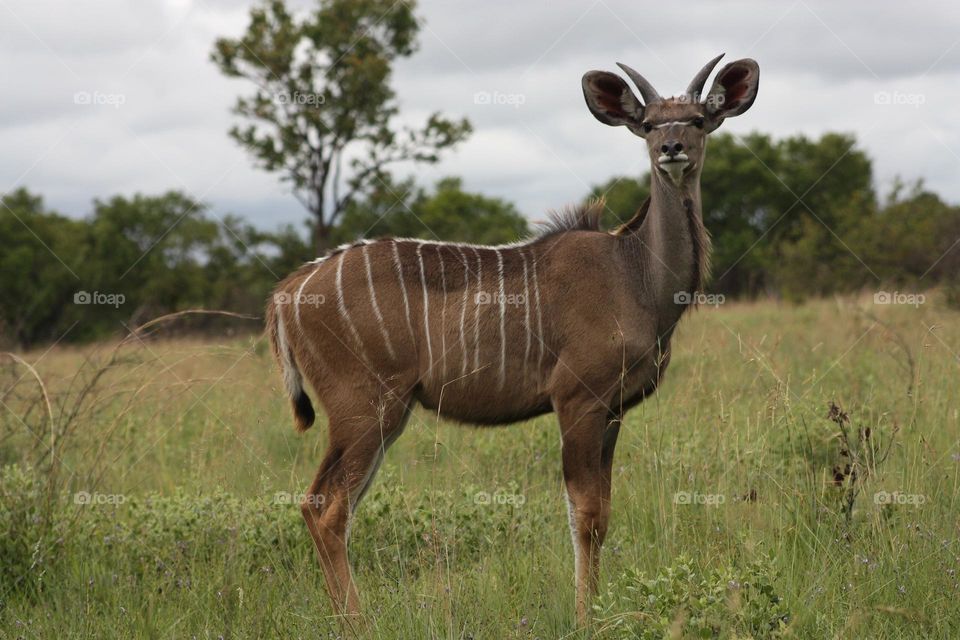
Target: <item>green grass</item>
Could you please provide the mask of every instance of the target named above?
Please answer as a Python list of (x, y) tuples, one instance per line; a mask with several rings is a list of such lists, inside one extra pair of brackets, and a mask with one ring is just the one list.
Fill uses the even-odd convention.
[[(614, 510), (605, 550), (594, 634), (606, 638), (713, 630), (721, 637), (957, 637), (960, 633), (960, 502), (956, 496), (960, 477), (960, 315), (932, 300), (919, 307), (875, 306), (868, 300), (824, 301), (796, 307), (768, 302), (703, 308), (684, 320), (674, 340), (674, 360), (658, 393), (627, 416), (615, 461)], [(28, 374), (0, 406), (0, 462), (8, 465), (2, 488), (3, 581), (0, 585), (0, 637), (335, 638), (342, 632), (331, 612), (308, 535), (293, 497), (308, 485), (324, 451), (324, 424), (297, 436), (265, 345), (250, 337), (213, 342), (158, 341), (123, 349), (129, 360), (108, 371), (94, 395), (101, 405), (75, 419), (76, 428), (56, 441), (58, 467), (53, 498), (48, 496), (49, 428), (40, 405), (28, 406), (37, 386)], [(560, 470), (558, 426), (552, 415), (506, 428), (478, 429), (450, 425), (421, 410), (391, 451), (354, 524), (351, 543), (354, 571), (367, 613), (361, 638), (587, 638), (574, 624), (572, 558)], [(48, 386), (55, 416), (84, 357), (106, 358), (113, 344), (91, 349), (64, 349), (26, 354)], [(851, 445), (871, 471), (836, 486), (833, 471), (852, 459), (842, 456), (837, 425), (825, 416), (832, 400), (851, 416)], [(121, 504), (74, 504), (78, 490), (125, 501)], [(875, 504), (880, 491), (899, 492), (904, 504)], [(844, 494), (853, 486), (860, 489), (849, 515), (844, 510)], [(11, 367), (0, 391), (25, 372)], [(862, 427), (871, 427), (869, 441), (856, 438)]]

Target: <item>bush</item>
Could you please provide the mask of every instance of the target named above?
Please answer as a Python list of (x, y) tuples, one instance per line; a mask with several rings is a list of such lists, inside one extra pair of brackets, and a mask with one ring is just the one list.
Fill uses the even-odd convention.
[(59, 555), (59, 547), (62, 543), (61, 533), (65, 525), (63, 521), (54, 520), (51, 499), (46, 484), (32, 468), (13, 464), (0, 467), (0, 565), (2, 569), (0, 576), (0, 588), (3, 592), (39, 590), (42, 578)]
[(122, 504), (90, 507), (90, 517), (81, 519), (84, 525), (78, 538), (86, 551), (99, 554), (103, 564), (121, 568), (137, 567), (140, 578), (153, 573), (180, 586), (187, 584), (193, 567), (211, 564), (231, 566), (242, 572), (273, 572), (280, 566), (290, 568), (300, 561), (312, 550), (304, 544), (306, 531), (297, 505), (276, 503), (272, 498), (241, 499), (220, 491), (200, 495), (179, 489), (169, 496), (155, 494), (127, 498)]
[[(501, 504), (489, 504), (491, 495), (470, 484), (454, 488), (412, 492), (393, 480), (388, 470), (378, 480), (360, 506), (353, 524), (352, 549), (358, 557), (386, 552), (388, 557), (417, 558), (428, 561), (472, 562), (484, 557), (484, 548), (501, 540), (522, 538), (530, 532), (516, 512), (524, 507), (515, 500), (504, 499)], [(505, 487), (496, 490), (492, 496), (521, 496), (518, 485), (510, 483)], [(421, 566), (421, 562), (411, 565), (401, 562), (408, 574), (411, 566)]]
[(594, 603), (595, 617), (599, 625), (598, 637), (611, 638), (657, 640), (667, 637), (736, 637), (771, 638), (780, 637), (790, 616), (781, 597), (776, 592), (774, 584), (778, 576), (771, 566), (768, 558), (762, 557), (741, 568), (730, 566), (710, 570), (703, 575), (699, 575), (693, 563), (687, 556), (680, 556), (669, 566), (661, 570), (655, 578), (649, 579), (636, 570), (628, 570), (602, 592)]
[[(36, 591), (58, 557), (84, 556), (100, 575), (123, 574), (138, 582), (159, 582), (163, 588), (189, 588), (196, 567), (229, 566), (231, 570), (249, 574), (293, 570), (313, 561), (314, 549), (296, 501), (283, 492), (258, 498), (240, 498), (219, 490), (200, 494), (179, 488), (170, 495), (114, 496), (117, 500), (79, 504), (68, 495), (52, 495), (41, 475), (33, 469), (10, 465), (2, 468), (0, 497), (0, 560), (3, 566), (3, 592), (33, 584)], [(531, 534), (516, 513), (523, 503), (490, 504), (487, 494), (471, 486), (411, 493), (395, 482), (378, 482), (358, 510), (351, 549), (356, 557), (399, 559), (398, 568), (428, 566), (440, 562), (468, 563), (482, 559), (487, 546)], [(493, 494), (509, 498), (520, 496), (518, 487), (512, 483)]]

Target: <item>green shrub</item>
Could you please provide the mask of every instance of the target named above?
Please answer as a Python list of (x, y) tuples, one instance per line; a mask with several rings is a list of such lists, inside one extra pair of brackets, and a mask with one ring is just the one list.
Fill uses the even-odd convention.
[(783, 601), (774, 588), (777, 575), (767, 558), (762, 557), (742, 567), (727, 566), (711, 570), (701, 575), (688, 557), (681, 556), (651, 579), (632, 569), (622, 574), (601, 593), (594, 604), (594, 611), (599, 629), (598, 636), (604, 638), (657, 640), (667, 637), (695, 637), (699, 638), (732, 637), (772, 638), (779, 637), (790, 617)]
[(392, 480), (387, 473), (376, 482), (357, 510), (352, 529), (351, 549), (355, 556), (384, 554), (392, 558), (400, 557), (408, 574), (412, 565), (407, 561), (414, 558), (429, 561), (471, 562), (482, 558), (484, 549), (498, 541), (515, 540), (529, 534), (517, 510), (525, 508), (525, 500), (516, 483), (510, 483), (490, 494), (470, 484), (448, 489), (411, 490)]
[(38, 589), (44, 576), (59, 555), (59, 548), (62, 542), (61, 534), (64, 523), (53, 518), (54, 511), (46, 485), (34, 469), (13, 464), (0, 467), (0, 568), (0, 588), (3, 592)]
[(156, 572), (181, 584), (185, 582), (192, 567), (209, 563), (229, 565), (245, 572), (274, 571), (280, 565), (290, 568), (311, 550), (305, 546), (305, 529), (297, 505), (275, 503), (274, 498), (240, 499), (219, 490), (199, 495), (179, 489), (169, 496), (150, 494), (144, 497), (129, 497), (120, 505), (89, 507), (79, 536), (88, 552), (99, 553), (105, 562), (116, 567), (138, 567), (141, 577), (147, 572)]
[[(122, 499), (81, 504), (67, 496), (55, 496), (51, 508), (45, 483), (35, 471), (14, 465), (2, 467), (0, 560), (3, 566), (3, 587), (19, 587), (43, 577), (54, 558), (79, 553), (102, 573), (125, 573), (138, 581), (158, 579), (169, 586), (189, 586), (194, 567), (216, 565), (247, 573), (294, 569), (312, 561), (314, 551), (298, 505), (289, 494), (280, 493), (252, 499), (235, 497), (221, 490), (197, 494), (179, 488), (170, 495), (113, 496)], [(473, 486), (413, 491), (388, 480), (376, 483), (356, 514), (350, 551), (356, 557), (389, 559), (378, 564), (403, 568), (426, 566), (439, 562), (469, 563), (484, 557), (484, 548), (526, 535), (518, 513), (525, 501), (514, 483), (497, 490), (492, 505), (488, 495)], [(496, 503), (496, 496), (509, 498)]]

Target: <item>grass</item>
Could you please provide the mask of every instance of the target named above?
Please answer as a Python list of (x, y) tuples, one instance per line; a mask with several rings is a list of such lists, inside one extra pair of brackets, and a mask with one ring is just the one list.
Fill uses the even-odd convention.
[[(674, 340), (673, 362), (659, 393), (628, 414), (615, 461), (613, 516), (602, 565), (602, 587), (591, 632), (574, 628), (572, 558), (560, 472), (558, 427), (552, 415), (507, 428), (477, 429), (450, 425), (421, 410), (391, 451), (352, 528), (351, 551), (356, 578), (367, 612), (362, 638), (545, 638), (704, 636), (925, 638), (960, 636), (960, 503), (957, 490), (960, 479), (960, 315), (931, 300), (919, 307), (874, 305), (868, 300), (843, 299), (791, 306), (762, 301), (703, 308), (684, 320)], [(0, 637), (321, 638), (340, 636), (295, 496), (308, 485), (325, 449), (324, 424), (298, 437), (265, 344), (255, 336), (207, 342), (179, 339), (125, 346), (68, 428), (59, 422), (51, 458), (49, 420), (36, 398), (37, 380), (18, 367), (3, 369), (0, 451), (3, 579), (0, 583)], [(107, 359), (114, 344), (25, 354), (48, 388), (54, 417), (64, 416), (63, 400), (77, 394), (76, 372), (96, 369), (85, 361)], [(850, 417), (844, 433), (826, 414), (833, 401)]]

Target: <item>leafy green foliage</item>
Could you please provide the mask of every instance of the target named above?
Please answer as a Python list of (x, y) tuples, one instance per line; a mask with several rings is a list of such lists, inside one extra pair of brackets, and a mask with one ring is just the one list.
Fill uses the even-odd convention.
[(56, 563), (62, 541), (61, 536), (66, 527), (66, 521), (53, 518), (52, 505), (47, 483), (31, 469), (13, 465), (0, 466), (0, 571), (0, 593), (15, 590), (35, 595), (47, 572)]
[[(316, 255), (290, 225), (273, 232), (260, 231), (236, 216), (217, 216), (205, 205), (175, 191), (156, 196), (118, 196), (94, 203), (90, 217), (73, 220), (46, 209), (40, 198), (22, 189), (4, 196), (0, 214), (0, 231), (9, 241), (0, 246), (0, 294), (9, 304), (0, 305), (0, 342), (24, 345), (62, 340), (69, 342), (88, 340), (110, 334), (125, 335), (128, 329), (164, 314), (192, 308), (220, 309), (260, 317), (264, 301), (277, 281)], [(509, 202), (464, 191), (460, 179), (444, 178), (431, 194), (407, 181), (399, 185), (385, 180), (370, 196), (351, 205), (335, 237), (341, 241), (385, 235), (494, 243), (509, 242), (527, 234), (526, 220)], [(207, 317), (191, 320), (190, 328), (208, 331), (236, 325), (236, 321)], [(76, 295), (110, 294), (113, 303), (76, 303)]]
[(650, 194), (650, 186), (649, 172), (638, 178), (624, 176), (615, 176), (603, 184), (592, 189), (588, 199), (603, 197), (607, 206), (602, 218), (604, 224), (611, 228), (628, 222), (638, 210), (640, 205)]
[(226, 76), (247, 79), (257, 87), (252, 95), (239, 98), (234, 110), (247, 124), (233, 126), (229, 133), (267, 171), (278, 172), (312, 215), (317, 251), (329, 246), (329, 233), (355, 198), (388, 180), (387, 166), (402, 161), (435, 163), (440, 151), (461, 142), (471, 131), (467, 120), (453, 121), (433, 112), (421, 128), (395, 128), (393, 121), (399, 110), (390, 81), (393, 62), (414, 53), (419, 25), (414, 14), (415, 2), (393, 2), (389, 0), (319, 0), (315, 10), (300, 19), (280, 0), (270, 0), (251, 9), (249, 26), (242, 37), (218, 39), (211, 57)]
[[(31, 468), (8, 465), (0, 468), (0, 530), (5, 534), (0, 542), (0, 557), (5, 568), (0, 591), (35, 589), (37, 580), (64, 551), (64, 544), (97, 558), (100, 571), (128, 571), (134, 567), (136, 581), (159, 581), (167, 588), (187, 588), (193, 565), (226, 562), (250, 575), (294, 570), (312, 560), (305, 540), (302, 516), (294, 494), (282, 492), (244, 500), (220, 490), (198, 493), (179, 488), (169, 494), (121, 495), (87, 505), (67, 495), (51, 496), (43, 476)], [(359, 533), (353, 545), (355, 553), (389, 563), (398, 556), (418, 565), (453, 561), (462, 566), (482, 560), (486, 551), (499, 540), (532, 540), (531, 530), (518, 518), (524, 503), (517, 483), (510, 482), (494, 494), (522, 498), (493, 505), (476, 497), (487, 495), (473, 484), (413, 493), (404, 490), (387, 472), (366, 497), (352, 528)]]
[(487, 244), (496, 244), (514, 241), (528, 234), (526, 219), (509, 203), (501, 199), (463, 191), (461, 179), (448, 177), (437, 182), (433, 193), (429, 194), (409, 180), (398, 184), (385, 180), (368, 198), (353, 205), (348, 209), (336, 233), (341, 242), (363, 237), (417, 237), (433, 240), (439, 239)]
[[(757, 132), (740, 138), (722, 133), (710, 139), (702, 179), (704, 221), (713, 238), (713, 289), (728, 295), (755, 296), (773, 293), (794, 299), (889, 285), (924, 287), (955, 279), (960, 258), (960, 208), (948, 205), (918, 184), (911, 191), (898, 184), (884, 203), (879, 202), (874, 189), (871, 162), (851, 135), (828, 133), (815, 140), (800, 135), (778, 140)], [(649, 193), (649, 173), (638, 178), (618, 176), (592, 190), (590, 197), (605, 196), (608, 206), (607, 225), (626, 222)]]
[[(0, 228), (10, 241), (0, 248), (0, 289), (7, 304), (0, 306), (0, 331), (8, 343), (25, 344), (62, 339), (73, 341), (95, 338), (108, 333), (125, 334), (128, 328), (163, 314), (189, 308), (225, 309), (259, 316), (266, 295), (276, 281), (301, 263), (311, 252), (290, 227), (273, 234), (261, 232), (232, 215), (218, 221), (211, 218), (208, 208), (177, 191), (155, 196), (114, 197), (107, 201), (96, 201), (90, 218), (69, 219), (44, 209), (42, 201), (23, 189), (3, 197), (4, 208), (0, 208)], [(111, 297), (92, 300), (94, 293)]]
[(707, 569), (702, 574), (689, 556), (682, 555), (651, 578), (633, 569), (626, 570), (600, 594), (594, 606), (595, 617), (601, 628), (597, 637), (610, 638), (657, 640), (667, 637), (715, 638), (722, 637), (774, 638), (781, 636), (790, 617), (789, 611), (777, 590), (778, 575), (767, 557), (759, 557), (741, 566), (725, 566)]
[[(958, 413), (956, 344), (960, 342), (960, 312), (945, 309), (933, 295), (927, 305), (887, 305), (874, 310), (884, 329), (859, 313), (860, 300), (840, 297), (791, 307), (771, 302), (733, 302), (689, 315), (675, 344), (670, 372), (655, 396), (626, 414), (613, 467), (612, 515), (601, 564), (601, 608), (590, 629), (575, 628), (573, 565), (555, 416), (546, 416), (506, 429), (470, 429), (447, 424), (430, 411), (415, 410), (403, 436), (391, 448), (351, 527), (350, 556), (368, 627), (360, 637), (565, 638), (632, 637), (612, 624), (621, 617), (631, 626), (640, 612), (668, 637), (678, 616), (685, 626), (676, 637), (695, 637), (691, 621), (719, 638), (775, 636), (768, 622), (785, 612), (788, 637), (953, 638), (960, 634), (960, 611), (952, 602), (960, 586), (957, 531)], [(270, 353), (245, 355), (254, 339), (222, 340), (155, 340), (112, 372), (99, 393), (104, 404), (147, 385), (118, 423), (123, 402), (83, 415), (72, 437), (58, 437), (63, 492), (50, 502), (46, 470), (22, 482), (0, 474), (0, 499), (7, 500), (0, 548), (13, 549), (0, 568), (32, 566), (36, 540), (53, 542), (26, 582), (0, 584), (0, 630), (26, 637), (318, 637), (345, 636), (331, 610), (312, 544), (293, 497), (278, 501), (277, 492), (300, 492), (312, 482), (327, 440), (322, 423), (306, 435), (294, 433), (279, 381), (268, 375)], [(824, 411), (835, 397), (877, 443), (901, 426), (888, 460), (867, 477), (850, 519), (844, 515), (834, 469), (849, 462)], [(102, 346), (54, 348), (36, 364), (57, 409), (81, 362)], [(35, 460), (42, 449), (32, 434), (0, 438), (3, 460)], [(72, 490), (126, 497), (122, 503), (75, 504)], [(894, 334), (917, 353), (913, 393), (906, 391), (909, 375)], [(0, 421), (21, 428), (19, 405), (6, 395)], [(725, 496), (722, 503), (678, 502), (677, 492)], [(657, 607), (639, 599), (646, 581), (651, 593), (680, 607)], [(479, 500), (480, 491), (525, 500)], [(23, 381), (21, 403), (36, 386)], [(882, 494), (910, 498), (877, 503)], [(751, 578), (750, 560), (761, 564)]]
[[(757, 133), (739, 140), (723, 133), (712, 140), (703, 178), (704, 217), (713, 238), (713, 290), (732, 296), (776, 295), (791, 300), (863, 290), (920, 291), (941, 285), (948, 303), (960, 307), (960, 208), (945, 202), (921, 184), (897, 185), (881, 200), (873, 192), (870, 162), (849, 136), (828, 133), (816, 141), (800, 136), (777, 141)], [(263, 301), (275, 282), (316, 254), (291, 226), (266, 233), (233, 216), (216, 216), (206, 205), (176, 191), (155, 195), (118, 196), (94, 203), (92, 214), (83, 219), (68, 218), (46, 208), (39, 196), (21, 189), (1, 196), (0, 219), (0, 300), (0, 342), (17, 345), (86, 340), (109, 334), (169, 312), (198, 307), (261, 315)], [(394, 236), (494, 244), (513, 241), (527, 234), (527, 221), (509, 201), (464, 190), (461, 179), (447, 176), (428, 190), (409, 179), (398, 181), (385, 174), (348, 202), (327, 240), (344, 243), (362, 237)], [(607, 198), (606, 224), (611, 227), (630, 219), (648, 194), (649, 176), (620, 177), (595, 188), (590, 195)], [(122, 304), (73, 304), (79, 292), (99, 292), (123, 296)], [(202, 320), (197, 329), (223, 328), (222, 320)]]
[(0, 342), (20, 344), (55, 340), (74, 321), (69, 318), (66, 303), (77, 289), (79, 278), (77, 270), (83, 262), (90, 239), (89, 226), (80, 221), (72, 220), (45, 208), (40, 197), (21, 189), (2, 196), (0, 209), (0, 276)]

